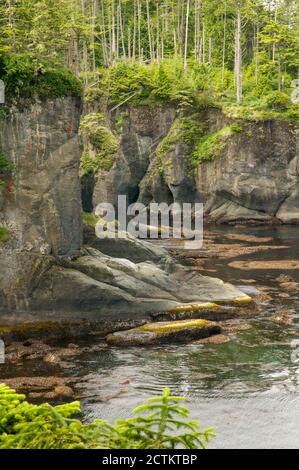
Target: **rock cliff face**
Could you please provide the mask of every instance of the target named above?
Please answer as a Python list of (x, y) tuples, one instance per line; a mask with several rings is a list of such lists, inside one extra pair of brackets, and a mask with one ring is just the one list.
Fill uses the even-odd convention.
[[(203, 202), (207, 220), (219, 223), (299, 223), (299, 159), (298, 144), (299, 129), (296, 123), (280, 120), (253, 122), (242, 120), (232, 120), (216, 109), (211, 109), (192, 116), (193, 136), (193, 147), (179, 127), (179, 121), (183, 122), (186, 117), (178, 114), (173, 108), (131, 107), (124, 114), (124, 123), (120, 139), (120, 150), (110, 171), (97, 173), (95, 189), (93, 195), (94, 206), (103, 201), (115, 202), (118, 194), (127, 194), (129, 202), (139, 200), (147, 205), (152, 201), (158, 202), (191, 201)], [(201, 143), (200, 159), (194, 161), (193, 154)], [(114, 116), (111, 123), (112, 129), (117, 118)]]
[[(9, 114), (0, 126), (1, 150), (13, 164), (13, 169), (4, 175), (5, 185), (1, 190), (0, 226), (9, 230), (11, 238), (4, 244), (0, 242), (0, 300), (1, 320), (12, 317), (14, 312), (24, 313), (23, 319), (71, 321), (84, 319), (96, 321), (143, 318), (151, 313), (167, 311), (174, 308), (211, 300), (227, 303), (249, 301), (248, 297), (232, 286), (219, 280), (201, 276), (196, 272), (175, 263), (165, 250), (130, 238), (114, 242), (102, 242), (90, 236), (91, 247), (82, 246), (82, 214), (79, 175), (79, 163), (82, 149), (78, 135), (81, 101), (72, 97), (52, 101), (38, 102), (22, 109), (11, 107)], [(137, 111), (132, 111), (124, 129), (120, 152), (109, 175), (115, 197), (120, 189), (117, 183), (122, 184), (128, 196), (138, 187), (138, 183), (144, 176), (151, 159), (151, 153), (158, 141), (167, 133), (174, 115), (174, 109), (158, 110), (152, 111), (141, 120)], [(104, 180), (97, 180), (96, 188), (103, 190), (109, 179), (107, 174)], [(122, 160), (127, 170), (128, 180), (122, 180)], [(116, 258), (117, 246), (120, 258)]]
[(0, 122), (0, 139), (1, 151), (8, 156), (13, 165), (13, 171), (5, 175), (5, 186), (1, 193), (1, 201), (0, 224), (9, 228), (13, 236), (12, 242), (14, 248), (29, 252), (39, 252), (44, 254), (71, 255), (82, 247), (82, 230), (79, 173), (79, 161), (81, 153), (81, 147), (78, 135), (78, 128), (81, 110), (81, 104), (80, 99), (72, 98), (62, 98), (52, 101), (41, 101), (21, 109), (11, 107), (9, 116)]
[(96, 173), (94, 190), (93, 195), (93, 202), (94, 206), (103, 201), (117, 204), (117, 195), (126, 195), (129, 204), (138, 200), (140, 190), (139, 185), (146, 174), (150, 164), (155, 155), (155, 151), (159, 143), (168, 133), (175, 117), (175, 109), (170, 107), (161, 108), (161, 107), (142, 106), (135, 108), (129, 108), (124, 114), (118, 113), (113, 117), (114, 124), (121, 118), (123, 122), (121, 126), (119, 139), (120, 145), (118, 154), (115, 163), (110, 171), (100, 170)]
[(298, 132), (293, 124), (281, 121), (269, 121), (260, 123), (242, 125), (242, 132), (234, 134), (228, 141), (221, 154), (212, 161), (202, 163), (197, 167), (195, 177), (197, 193), (204, 202), (206, 212), (213, 221), (230, 223), (243, 222), (260, 223), (264, 222), (277, 223), (299, 223), (299, 173)]

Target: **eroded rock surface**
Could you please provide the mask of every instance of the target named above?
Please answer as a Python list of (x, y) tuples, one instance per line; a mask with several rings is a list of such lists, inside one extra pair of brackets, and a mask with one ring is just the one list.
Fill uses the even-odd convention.
[[(12, 161), (15, 167), (12, 173), (6, 175), (6, 186), (2, 193), (1, 224), (8, 227), (11, 232), (11, 240), (1, 248), (0, 283), (0, 309), (7, 315), (11, 312), (28, 312), (31, 321), (78, 321), (143, 320), (150, 318), (150, 314), (202, 302), (231, 302), (237, 299), (249, 299), (236, 288), (217, 279), (202, 276), (198, 273), (173, 261), (167, 251), (145, 242), (133, 240), (129, 237), (122, 240), (102, 242), (91, 237), (89, 241), (92, 247), (82, 247), (82, 215), (79, 178), (79, 164), (81, 148), (77, 133), (80, 115), (80, 101), (73, 97), (45, 102), (37, 102), (21, 109), (12, 108), (10, 115), (0, 126), (1, 142), (8, 158)], [(131, 111), (130, 120), (124, 123), (123, 150), (130, 162), (131, 181), (126, 190), (128, 196), (131, 183), (141, 179), (148, 163), (144, 163), (144, 156), (151, 147), (153, 151), (168, 130), (174, 115), (174, 109), (152, 109), (143, 112), (142, 120), (137, 109)], [(130, 128), (137, 135), (130, 141)], [(122, 190), (115, 184), (115, 192)], [(136, 148), (140, 162), (136, 161)]]
[[(124, 124), (119, 139), (121, 150), (111, 170), (107, 172), (99, 172), (95, 175), (94, 206), (104, 200), (116, 202), (118, 194), (126, 194), (129, 202), (139, 201), (147, 205), (151, 202), (204, 202), (207, 220), (218, 223), (236, 224), (241, 223), (262, 224), (299, 223), (299, 184), (298, 123), (279, 120), (270, 120), (257, 122), (231, 119), (218, 109), (212, 109), (201, 112), (195, 116), (181, 115), (172, 108), (130, 107), (124, 111)], [(207, 152), (196, 164), (187, 138), (182, 137), (177, 123), (192, 117), (192, 122), (189, 126), (188, 132), (192, 131), (194, 142), (205, 136), (216, 135), (219, 131), (231, 128), (216, 155), (211, 157)], [(112, 128), (117, 117), (112, 116), (111, 121)], [(161, 125), (153, 124), (153, 120), (159, 120)], [(198, 127), (197, 134), (193, 127)]]

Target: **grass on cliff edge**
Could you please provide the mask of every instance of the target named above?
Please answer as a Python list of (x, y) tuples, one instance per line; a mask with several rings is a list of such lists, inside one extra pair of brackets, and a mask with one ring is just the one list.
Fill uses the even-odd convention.
[(215, 436), (212, 429), (202, 429), (197, 421), (189, 419), (189, 409), (181, 404), (186, 399), (176, 396), (172, 396), (169, 389), (164, 389), (162, 396), (148, 399), (146, 404), (140, 406), (133, 410), (133, 418), (118, 420), (112, 425), (105, 421), (98, 419), (87, 425), (72, 417), (80, 412), (80, 403), (76, 402), (55, 406), (44, 403), (40, 405), (33, 405), (27, 402), (24, 395), (19, 394), (4, 384), (0, 384), (0, 449), (173, 449), (177, 448), (190, 449), (204, 448), (211, 438)]
[(8, 55), (2, 54), (0, 57), (0, 79), (4, 81), (5, 85), (5, 92), (8, 97), (20, 97), (31, 98), (35, 95), (41, 97), (53, 98), (67, 96), (82, 96), (83, 92), (83, 87), (81, 83), (69, 70), (55, 66), (48, 62), (36, 58), (29, 54), (12, 54)]

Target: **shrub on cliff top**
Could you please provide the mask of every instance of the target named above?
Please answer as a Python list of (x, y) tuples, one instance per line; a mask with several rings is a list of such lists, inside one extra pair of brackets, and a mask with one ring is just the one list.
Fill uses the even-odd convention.
[(0, 56), (0, 79), (4, 81), (6, 86), (6, 94), (9, 96), (31, 97), (35, 95), (52, 98), (64, 96), (81, 96), (83, 88), (81, 82), (69, 71), (65, 69), (53, 66), (49, 63), (39, 60), (28, 54), (9, 54)]
[(165, 389), (162, 396), (149, 399), (146, 404), (136, 408), (133, 412), (136, 416), (132, 418), (119, 420), (113, 425), (98, 419), (89, 424), (83, 424), (79, 419), (75, 419), (71, 416), (80, 412), (80, 404), (76, 402), (54, 407), (46, 403), (37, 406), (30, 404), (25, 400), (25, 396), (17, 393), (5, 385), (0, 385), (0, 449), (63, 449), (86, 448), (111, 449), (174, 449), (178, 447), (187, 449), (204, 448), (214, 434), (212, 429), (202, 430), (199, 426), (197, 421), (189, 420), (189, 409), (179, 404), (185, 399), (175, 396), (171, 396), (170, 391)]
[(281, 110), (283, 111), (287, 109), (291, 106), (291, 101), (290, 97), (286, 94), (278, 91), (274, 91), (267, 95), (265, 99), (266, 104), (269, 108), (277, 110)]

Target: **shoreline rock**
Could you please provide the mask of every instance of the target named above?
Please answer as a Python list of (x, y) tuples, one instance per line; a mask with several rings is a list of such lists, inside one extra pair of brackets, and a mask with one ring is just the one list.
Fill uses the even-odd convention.
[(174, 322), (161, 322), (146, 324), (141, 327), (111, 334), (106, 337), (106, 340), (109, 345), (120, 346), (139, 346), (156, 345), (166, 343), (183, 343), (212, 336), (221, 332), (221, 327), (216, 323), (201, 319), (194, 320), (186, 320)]

